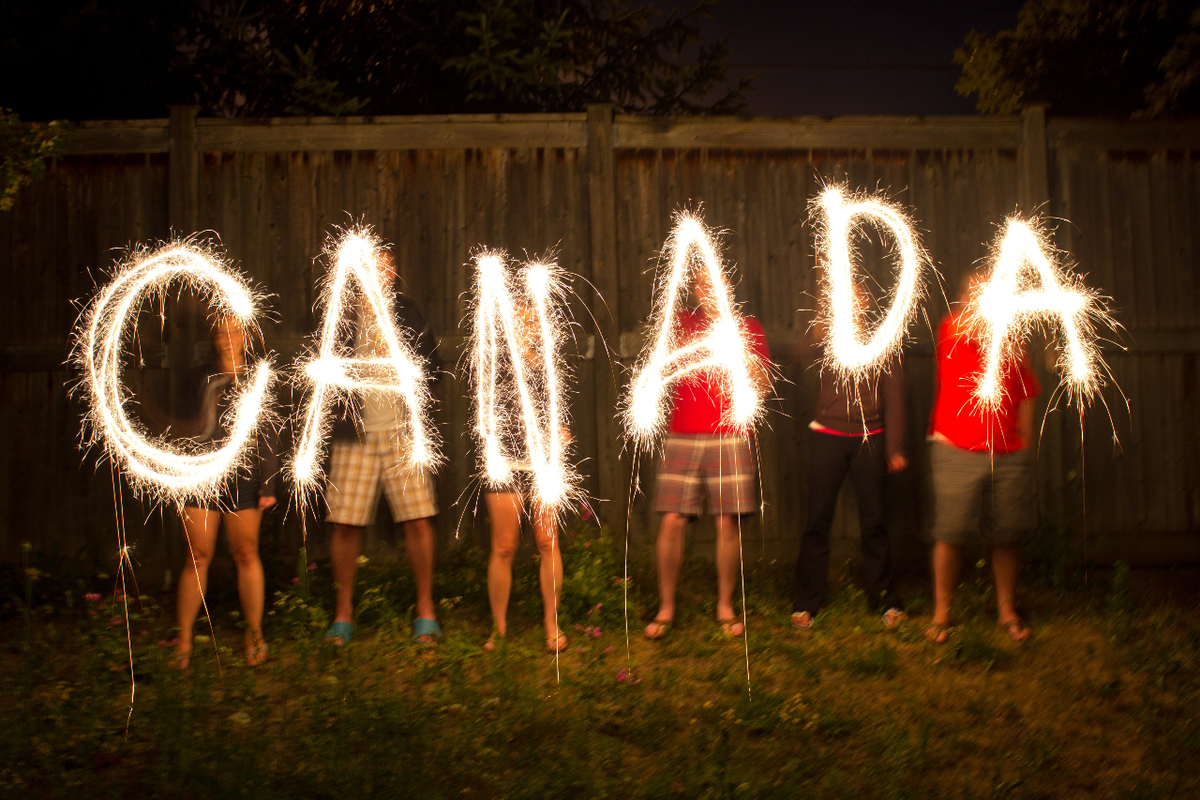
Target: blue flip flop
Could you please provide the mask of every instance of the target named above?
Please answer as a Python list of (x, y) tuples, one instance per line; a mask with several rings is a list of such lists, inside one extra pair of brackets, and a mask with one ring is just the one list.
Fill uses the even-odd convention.
[[(438, 621), (426, 618), (415, 618), (413, 630), (414, 630), (413, 639), (419, 644), (432, 644), (439, 640), (443, 637), (443, 631)], [(426, 635), (431, 636), (435, 642), (420, 642), (419, 638)]]
[(333, 623), (323, 637), (323, 641), (327, 641), (331, 642), (337, 639), (342, 639), (340, 644), (334, 643), (334, 646), (339, 648), (343, 647), (350, 642), (354, 631), (354, 627), (351, 623), (339, 621)]

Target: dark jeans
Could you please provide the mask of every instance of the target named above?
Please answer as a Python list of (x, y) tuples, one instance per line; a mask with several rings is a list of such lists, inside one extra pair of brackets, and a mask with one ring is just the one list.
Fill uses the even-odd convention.
[(861, 533), (862, 566), (868, 604), (873, 611), (901, 606), (893, 575), (890, 544), (885, 524), (885, 502), (884, 492), (887, 467), (883, 434), (872, 435), (865, 441), (860, 437), (845, 437), (813, 430), (810, 441), (808, 518), (795, 568), (793, 590), (793, 611), (806, 611), (815, 616), (821, 605), (827, 588), (830, 547), (830, 531), (841, 486), (848, 472), (857, 496)]

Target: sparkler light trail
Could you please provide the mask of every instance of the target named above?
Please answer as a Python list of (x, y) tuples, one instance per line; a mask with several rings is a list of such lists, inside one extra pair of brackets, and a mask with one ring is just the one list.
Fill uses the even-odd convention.
[[(750, 376), (758, 360), (749, 348), (720, 257), (715, 248), (711, 234), (696, 214), (682, 212), (676, 215), (675, 226), (664, 247), (664, 256), (671, 266), (657, 298), (651, 324), (653, 342), (643, 353), (634, 374), (624, 413), (625, 427), (630, 438), (644, 446), (660, 438), (666, 425), (670, 388), (677, 380), (693, 372), (712, 370), (721, 376), (730, 400), (727, 424), (748, 433), (763, 411), (763, 390)], [(700, 337), (681, 346), (678, 340), (677, 314), (686, 298), (685, 286), (698, 277), (705, 283), (708, 299), (715, 308), (716, 318)]]
[(994, 409), (1001, 401), (1001, 365), (1013, 357), (1036, 326), (1056, 320), (1064, 344), (1058, 365), (1069, 402), (1075, 401), (1081, 408), (1103, 385), (1100, 367), (1103, 363), (1096, 341), (1096, 323), (1113, 325), (1105, 304), (1098, 295), (1084, 286), (1081, 279), (1058, 264), (1053, 251), (1036, 223), (1014, 217), (1007, 220), (994, 248), (994, 263), (990, 276), (966, 310), (970, 325), (979, 329), (986, 355), (985, 368), (975, 389), (975, 397), (986, 409)]
[(98, 445), (127, 473), (136, 492), (181, 506), (188, 500), (202, 501), (213, 497), (245, 459), (263, 417), (266, 393), (274, 375), (268, 362), (262, 359), (252, 369), (252, 380), (233, 400), (231, 432), (225, 444), (216, 449), (173, 445), (162, 439), (152, 440), (143, 425), (129, 418), (125, 410), (130, 397), (122, 382), (122, 356), (131, 338), (141, 300), (146, 296), (162, 298), (169, 284), (176, 280), (206, 296), (218, 315), (231, 317), (244, 327), (256, 331), (259, 297), (220, 257), (187, 241), (171, 243), (153, 250), (139, 250), (117, 266), (112, 282), (106, 285), (83, 313), (81, 325), (76, 329), (73, 357), (83, 373), (81, 386), (89, 403), (85, 424), (85, 441)]
[[(331, 405), (337, 396), (366, 391), (395, 392), (404, 403), (408, 445), (405, 449), (408, 468), (433, 468), (441, 459), (435, 428), (429, 419), (430, 393), (423, 360), (399, 331), (392, 317), (393, 299), (391, 286), (383, 284), (379, 267), (381, 244), (366, 227), (345, 232), (328, 250), (335, 266), (321, 298), (324, 313), (317, 357), (298, 364), (298, 371), (313, 386), (303, 413), (304, 427), (290, 470), (303, 498), (318, 489), (323, 474), (321, 464), (331, 421)], [(364, 312), (358, 324), (377, 326), (385, 354), (374, 358), (355, 358), (351, 345), (355, 303), (361, 302)]]
[[(898, 205), (881, 196), (849, 195), (841, 187), (829, 187), (813, 203), (812, 216), (816, 218), (817, 250), (824, 263), (824, 293), (823, 313), (827, 330), (826, 365), (846, 381), (883, 366), (901, 347), (907, 326), (916, 312), (922, 293), (921, 269), (928, 259), (913, 233), (911, 221)], [(890, 308), (872, 335), (865, 342), (863, 329), (868, 310), (855, 297), (855, 260), (850, 241), (860, 225), (870, 221), (891, 233), (897, 265), (895, 287)]]
[[(540, 513), (557, 514), (578, 490), (580, 476), (568, 462), (569, 439), (567, 413), (561, 401), (561, 384), (566, 371), (560, 353), (566, 324), (559, 302), (563, 294), (561, 274), (555, 264), (532, 263), (523, 268), (524, 298), (518, 298), (502, 253), (486, 251), (476, 257), (476, 293), (471, 351), (476, 393), (476, 435), (480, 440), (485, 484), (497, 491), (515, 491), (520, 470), (526, 466), (531, 473), (531, 500)], [(520, 420), (510, 418), (509, 408), (519, 407)], [(540, 360), (540, 371), (532, 364)]]

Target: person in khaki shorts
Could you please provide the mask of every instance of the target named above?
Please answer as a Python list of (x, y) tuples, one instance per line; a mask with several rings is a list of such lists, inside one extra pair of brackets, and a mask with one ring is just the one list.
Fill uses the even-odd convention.
[[(704, 493), (708, 495), (708, 510), (717, 520), (716, 562), (718, 577), (717, 619), (725, 636), (741, 636), (745, 630), (744, 622), (736, 615), (732, 604), (741, 549), (736, 517), (757, 511), (755, 465), (748, 438), (723, 422), (729, 402), (719, 377), (701, 371), (677, 382), (672, 417), (657, 477), (654, 510), (663, 516), (656, 544), (660, 607), (643, 634), (650, 639), (662, 639), (674, 621), (676, 588), (683, 557), (685, 532), (689, 521), (704, 512)], [(678, 322), (682, 347), (701, 334), (716, 314), (712, 288), (703, 271), (699, 272), (694, 290), (697, 307), (681, 314)], [(769, 384), (769, 354), (763, 329), (759, 321), (746, 316), (743, 334), (758, 362), (750, 376), (764, 387)]]
[[(433, 478), (424, 470), (409, 471), (405, 467), (404, 406), (394, 393), (364, 392), (357, 414), (346, 413), (333, 425), (331, 466), (325, 496), (329, 509), (327, 521), (334, 523), (330, 552), (336, 589), (335, 619), (324, 638), (340, 647), (348, 642), (353, 632), (353, 587), (361, 546), (362, 529), (374, 518), (380, 491), (387, 497), (394, 522), (403, 524), (408, 558), (414, 574), (417, 595), (414, 640), (427, 645), (442, 637), (432, 596), (435, 535), (431, 519), (438, 513)], [(437, 375), (441, 365), (436, 341), (420, 308), (409, 298), (397, 292), (393, 307), (394, 322), (402, 332), (407, 329), (418, 355), (424, 358), (431, 377)], [(371, 325), (358, 324), (354, 344), (358, 357), (371, 357), (381, 343)], [(389, 253), (379, 262), (389, 284), (396, 277)]]
[(1014, 608), (1021, 540), (1037, 526), (1035, 500), (1032, 486), (1033, 402), (1041, 390), (1026, 355), (1011, 359), (1002, 366), (1002, 401), (991, 413), (980, 408), (973, 392), (985, 365), (983, 348), (967, 327), (961, 309), (983, 283), (984, 273), (977, 271), (965, 277), (957, 311), (952, 311), (940, 324), (937, 337), (935, 391), (929, 433), (933, 496), (933, 536), (934, 614), (925, 637), (941, 645), (949, 638), (952, 592), (958, 581), (965, 545), (977, 531), (990, 546), (998, 607), (998, 623), (1013, 641), (1024, 641), (1031, 633)]

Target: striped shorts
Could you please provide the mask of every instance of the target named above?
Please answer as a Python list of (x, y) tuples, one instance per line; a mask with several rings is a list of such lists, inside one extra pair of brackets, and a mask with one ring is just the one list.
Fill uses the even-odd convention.
[(753, 513), (757, 508), (755, 485), (755, 464), (747, 438), (731, 434), (672, 434), (668, 435), (657, 477), (654, 510), (660, 513), (672, 512), (697, 517), (704, 511), (703, 496), (707, 492), (709, 513), (716, 515)]
[(391, 508), (393, 520), (398, 523), (437, 515), (436, 495), (432, 478), (426, 470), (404, 471), (399, 439), (390, 431), (362, 433), (360, 442), (333, 442), (332, 461), (325, 495), (329, 510), (327, 521), (354, 526), (364, 526), (373, 521), (381, 483)]

